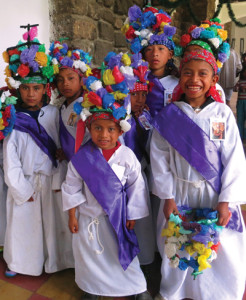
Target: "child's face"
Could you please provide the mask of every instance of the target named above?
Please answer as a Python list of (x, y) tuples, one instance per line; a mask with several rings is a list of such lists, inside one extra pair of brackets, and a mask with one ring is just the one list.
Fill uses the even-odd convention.
[(22, 100), (27, 108), (31, 110), (35, 110), (42, 107), (42, 102), (43, 94), (44, 96), (46, 90), (46, 86), (43, 84), (31, 83), (27, 83), (29, 84), (21, 84), (19, 88), (19, 90)]
[(142, 110), (144, 106), (146, 101), (147, 93), (146, 91), (138, 91), (130, 93), (131, 107), (131, 111), (135, 113), (140, 111)]
[(56, 79), (57, 85), (57, 87), (59, 91), (70, 103), (75, 100), (80, 96), (82, 88), (82, 80), (78, 74), (72, 70), (70, 69), (60, 69), (59, 74), (58, 74)]
[(192, 60), (186, 63), (185, 63), (181, 71), (180, 81), (180, 85), (182, 89), (185, 94), (185, 97), (189, 104), (193, 104), (200, 105), (204, 103), (206, 99), (205, 95), (211, 86), (214, 86), (218, 80), (218, 75), (214, 75), (214, 72), (210, 64), (205, 61), (201, 60)]
[(106, 150), (114, 148), (119, 137), (122, 133), (120, 126), (113, 121), (111, 120), (94, 120), (91, 125), (89, 129), (93, 143), (100, 148), (104, 150)]
[(166, 46), (162, 45), (152, 45), (145, 48), (144, 55), (145, 60), (149, 63), (149, 67), (153, 74), (157, 76), (162, 76), (164, 75), (165, 67), (169, 59), (171, 59), (173, 55), (172, 51), (169, 50)]

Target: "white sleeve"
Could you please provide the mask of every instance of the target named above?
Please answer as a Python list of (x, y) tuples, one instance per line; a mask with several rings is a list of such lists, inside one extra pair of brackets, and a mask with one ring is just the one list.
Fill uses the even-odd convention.
[[(4, 139), (3, 149), (4, 163), (3, 161), (4, 167), (4, 171), (5, 181), (8, 187), (8, 189), (17, 205), (21, 205), (22, 204), (30, 199), (34, 193), (34, 189), (32, 185), (25, 176), (23, 171), (22, 164), (20, 158), (18, 154), (18, 142), (15, 129), (9, 136)], [(27, 153), (27, 155), (31, 155), (31, 153)]]
[(65, 181), (63, 182), (61, 190), (62, 190), (62, 194), (63, 208), (64, 211), (69, 209), (74, 208), (83, 203), (87, 201), (86, 200), (84, 193), (83, 195), (83, 187), (84, 183), (81, 177), (75, 169), (71, 162), (69, 162), (68, 167), (68, 169)]
[(161, 199), (169, 199), (174, 198), (173, 192), (174, 180), (173, 175), (170, 168), (170, 146), (166, 140), (154, 129), (150, 145), (150, 157), (151, 167), (153, 178), (152, 193), (159, 197)]
[(243, 148), (238, 129), (235, 118), (231, 110), (226, 121), (226, 133), (225, 141), (221, 141), (221, 158), (223, 167), (224, 167), (221, 179), (222, 181), (222, 188), (219, 197), (218, 202), (232, 202), (238, 204), (246, 202), (245, 194), (246, 174), (246, 167), (245, 156)]
[(149, 212), (147, 202), (147, 189), (141, 171), (141, 166), (139, 162), (133, 152), (132, 155), (129, 155), (129, 161), (131, 162), (127, 171), (126, 189), (126, 193), (128, 197), (127, 210), (127, 220), (136, 220), (148, 216)]

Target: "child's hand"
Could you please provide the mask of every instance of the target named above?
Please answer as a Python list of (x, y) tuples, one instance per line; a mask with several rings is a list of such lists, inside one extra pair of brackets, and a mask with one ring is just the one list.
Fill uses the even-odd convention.
[(216, 209), (218, 212), (218, 220), (217, 225), (222, 226), (226, 226), (229, 221), (231, 214), (228, 207), (229, 202), (221, 202), (217, 205)]
[(63, 150), (61, 149), (63, 148), (60, 148), (56, 150), (56, 159), (60, 162), (64, 160), (68, 160), (67, 159)]
[(126, 222), (126, 226), (128, 230), (132, 230), (134, 228), (136, 221), (134, 220), (127, 220)]
[(171, 213), (178, 214), (178, 210), (174, 199), (173, 198), (171, 199), (165, 199), (164, 207), (163, 208), (163, 212), (166, 219), (167, 221), (169, 218)]
[(77, 233), (79, 228), (78, 227), (78, 221), (76, 217), (74, 217), (70, 216), (69, 219), (69, 228), (72, 234), (73, 233)]

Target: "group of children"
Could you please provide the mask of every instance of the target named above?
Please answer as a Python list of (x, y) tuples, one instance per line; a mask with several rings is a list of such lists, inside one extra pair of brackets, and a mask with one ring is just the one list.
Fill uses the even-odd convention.
[[(153, 299), (147, 289), (146, 270), (154, 260), (156, 242), (162, 259), (160, 292), (156, 297), (160, 299), (242, 299), (246, 276), (246, 261), (244, 253), (246, 248), (245, 229), (239, 205), (244, 203), (245, 157), (236, 122), (231, 110), (223, 102), (217, 83), (219, 70), (229, 55), (229, 46), (225, 41), (227, 36), (218, 20), (205, 21), (199, 26), (191, 26), (178, 45), (172, 40), (176, 29), (170, 25), (171, 19), (167, 13), (150, 6), (141, 9), (135, 5), (129, 9), (128, 16), (122, 30), (131, 46), (132, 54), (110, 52), (104, 59), (104, 69), (90, 70), (91, 56), (80, 49), (69, 50), (67, 44), (57, 41), (51, 44), (49, 55), (35, 37), (35, 27), (28, 27), (27, 42), (20, 42), (17, 46), (8, 48), (4, 56), (9, 64), (6, 70), (7, 82), (11, 92), (16, 92), (17, 99), (14, 128), (4, 139), (3, 150), (4, 180), (7, 186), (6, 214), (7, 222), (4, 243), (4, 258), (7, 264), (6, 276), (12, 277), (19, 273), (37, 276), (44, 270), (48, 273), (75, 267), (75, 282), (84, 291), (83, 300), (93, 300), (100, 296), (122, 297), (135, 295), (138, 300)], [(219, 237), (218, 257), (206, 271), (193, 280), (189, 269), (171, 269), (166, 253), (165, 238), (160, 234), (172, 214), (178, 215), (181, 206), (200, 209), (215, 209), (218, 214), (217, 225), (225, 227)], [(224, 126), (224, 137), (213, 138), (212, 131), (214, 121)], [(181, 55), (179, 74), (172, 60), (173, 55)], [(47, 88), (53, 104), (49, 104), (46, 96)], [(177, 258), (181, 256), (184, 249), (177, 248)], [(2, 180), (1, 198), (6, 189)], [(0, 242), (4, 233), (4, 228), (0, 228)], [(57, 89), (51, 89), (47, 82), (51, 82)], [(56, 103), (63, 103), (58, 111)]]

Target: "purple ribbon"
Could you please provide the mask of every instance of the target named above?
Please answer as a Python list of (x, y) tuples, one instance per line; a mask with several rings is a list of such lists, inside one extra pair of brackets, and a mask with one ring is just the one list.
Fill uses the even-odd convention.
[(119, 250), (118, 254), (120, 263), (125, 271), (130, 263), (139, 252), (138, 242), (135, 234), (133, 230), (128, 230), (126, 227), (126, 213), (127, 197), (126, 192), (127, 186), (123, 186), (121, 182), (101, 153), (99, 149), (89, 140), (86, 144), (82, 146), (76, 154), (72, 157), (71, 162), (86, 184), (93, 195), (102, 207), (105, 212), (108, 216), (110, 222), (114, 229), (117, 236)]
[(16, 119), (14, 127), (14, 129), (23, 132), (27, 133), (31, 136), (34, 141), (40, 148), (45, 154), (47, 154), (50, 159), (55, 167), (57, 167), (57, 163), (55, 155), (56, 153), (57, 148), (55, 143), (52, 139), (47, 133), (43, 126), (40, 123), (30, 116), (24, 113), (20, 112), (16, 112)]
[(59, 116), (59, 136), (61, 145), (64, 152), (68, 161), (70, 161), (75, 152), (75, 140), (74, 138), (68, 131), (62, 120), (61, 113), (60, 111)]
[(172, 103), (163, 108), (163, 109), (156, 117), (153, 122), (153, 125), (157, 130), (177, 151), (182, 156), (187, 160), (190, 165), (194, 168), (208, 181), (215, 191), (219, 194), (221, 190), (221, 177), (223, 168), (220, 153), (214, 142), (210, 140), (209, 136), (178, 107)]
[(151, 73), (149, 73), (148, 80), (154, 84), (151, 91), (148, 92), (146, 103), (148, 105), (151, 116), (153, 117), (163, 108), (164, 104), (164, 88), (158, 78)]
[[(143, 126), (140, 121), (138, 121), (139, 125), (139, 130), (137, 129), (137, 125), (138, 126), (134, 117), (133, 117), (128, 120), (128, 121), (131, 125), (131, 129), (127, 132), (125, 133), (124, 138), (125, 145), (129, 147), (135, 154), (139, 161), (141, 162), (142, 159), (146, 151), (145, 150), (146, 144), (148, 140), (149, 132), (149, 130), (146, 130)], [(140, 115), (144, 115), (149, 122), (150, 124), (152, 121), (152, 119), (149, 113), (145, 111)], [(141, 131), (141, 132), (138, 131), (142, 130)]]

